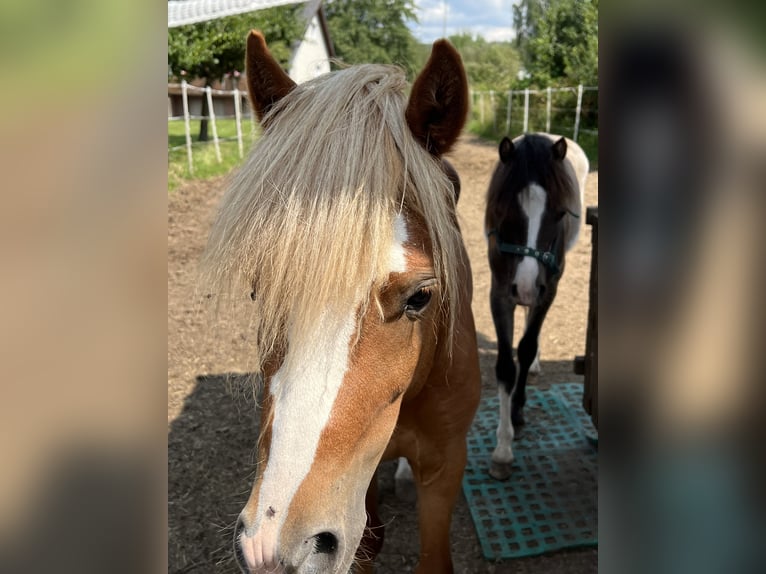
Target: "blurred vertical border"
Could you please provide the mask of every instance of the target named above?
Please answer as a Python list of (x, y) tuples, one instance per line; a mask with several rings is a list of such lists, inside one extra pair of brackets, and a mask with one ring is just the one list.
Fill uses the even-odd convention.
[(611, 0), (600, 5), (600, 270), (600, 403), (600, 571), (622, 573), (644, 572), (683, 574), (743, 573), (764, 571), (766, 530), (764, 507), (764, 308), (766, 187), (763, 179), (766, 154), (765, 4), (753, 2), (628, 2)]
[[(53, 2), (12, 0), (0, 4), (0, 353), (3, 373), (0, 389), (0, 572), (151, 572), (165, 569), (166, 383), (166, 12), (164, 3), (84, 0)], [(764, 3), (630, 2), (611, 0), (600, 6), (600, 200), (601, 422), (600, 568), (605, 572), (730, 573), (763, 572), (764, 508), (764, 333), (766, 109)]]
[(0, 451), (4, 456), (0, 480), (0, 572), (151, 572), (165, 569), (166, 318), (166, 5), (148, 0), (103, 2), (95, 0), (12, 0), (0, 4), (0, 275)]

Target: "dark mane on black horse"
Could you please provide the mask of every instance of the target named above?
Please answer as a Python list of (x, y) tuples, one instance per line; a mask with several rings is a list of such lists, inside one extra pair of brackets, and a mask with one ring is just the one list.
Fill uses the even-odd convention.
[(566, 208), (566, 198), (571, 196), (575, 183), (567, 172), (562, 158), (555, 157), (555, 147), (558, 143), (545, 136), (534, 134), (527, 134), (513, 144), (506, 137), (500, 145), (500, 162), (493, 175), (488, 193), (487, 204), (497, 217), (502, 217), (517, 206), (516, 196), (533, 182), (547, 191), (547, 210), (561, 211)]

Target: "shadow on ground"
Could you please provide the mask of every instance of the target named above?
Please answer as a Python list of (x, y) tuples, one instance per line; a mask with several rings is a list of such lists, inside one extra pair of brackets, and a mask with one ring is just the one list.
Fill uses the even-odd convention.
[[(234, 573), (238, 571), (232, 555), (233, 524), (249, 495), (255, 468), (255, 449), (259, 423), (251, 376), (243, 374), (226, 373), (197, 376), (193, 392), (186, 398), (182, 413), (171, 423), (168, 440), (168, 574), (207, 573)], [(407, 572), (415, 567), (418, 555), (417, 518), (412, 503), (398, 500), (394, 494), (393, 477), (395, 462), (386, 462), (381, 467), (380, 478), (381, 516), (387, 524), (385, 545), (378, 561), (377, 574)], [(456, 508), (452, 529), (453, 551), (456, 572), (503, 572), (506, 565), (488, 563), (483, 559), (465, 500), (461, 497)], [(494, 394), (495, 343), (480, 333), (478, 339), (484, 394)], [(542, 361), (542, 384), (579, 380), (572, 372), (572, 361)], [(550, 559), (537, 559), (543, 566), (538, 570), (533, 559), (526, 559), (528, 572), (542, 572), (551, 567)], [(585, 559), (595, 563), (595, 552), (590, 550)], [(514, 561), (514, 571), (518, 571), (519, 561)], [(535, 376), (529, 385), (539, 384)], [(573, 568), (572, 572), (588, 571)]]
[(193, 392), (186, 398), (182, 413), (171, 423), (168, 438), (168, 574), (239, 572), (232, 555), (233, 526), (238, 515), (248, 498), (255, 464), (255, 449), (258, 427), (258, 415), (255, 405), (251, 377), (242, 374), (229, 373), (197, 376)]

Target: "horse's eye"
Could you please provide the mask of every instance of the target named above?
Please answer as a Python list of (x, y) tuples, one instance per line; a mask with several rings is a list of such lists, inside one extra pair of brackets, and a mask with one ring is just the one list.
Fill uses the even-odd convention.
[(424, 309), (431, 299), (432, 295), (432, 291), (425, 288), (421, 288), (408, 298), (405, 307), (405, 312), (410, 313), (418, 313)]

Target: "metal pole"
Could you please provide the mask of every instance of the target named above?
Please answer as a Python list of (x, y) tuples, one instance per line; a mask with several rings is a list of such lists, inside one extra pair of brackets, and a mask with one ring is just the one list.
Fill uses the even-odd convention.
[(240, 91), (235, 87), (234, 93), (235, 115), (235, 120), (239, 153), (240, 158), (244, 157), (243, 156), (243, 145), (241, 123), (241, 108)]
[(551, 87), (548, 87), (546, 91), (547, 91), (546, 119), (546, 132), (550, 134), (551, 128), (551, 97), (552, 93), (551, 91)]
[(528, 129), (528, 125), (529, 103), (529, 90), (527, 87), (524, 91), (524, 110), (523, 129), (523, 133), (527, 133)]
[(217, 130), (216, 120), (214, 111), (212, 95), (212, 91), (210, 86), (206, 86), (206, 96), (208, 104), (209, 114), (212, 126), (213, 137), (216, 156), (218, 163), (222, 161)]
[(497, 118), (495, 102), (494, 91), (490, 89), (490, 108), (492, 113), (493, 123), (493, 131), (496, 132), (497, 130)]
[(577, 142), (579, 131), (580, 117), (581, 113), (583, 90), (583, 85), (579, 83), (578, 89), (577, 102), (575, 122), (574, 128), (573, 141)]
[(187, 82), (182, 79), (182, 99), (184, 116), (185, 134), (189, 171), (192, 176), (193, 174), (193, 166), (192, 149), (190, 129), (190, 119), (187, 88)]
[(510, 89), (508, 92), (507, 114), (506, 123), (506, 135), (510, 135), (511, 117), (511, 105), (513, 92)]

